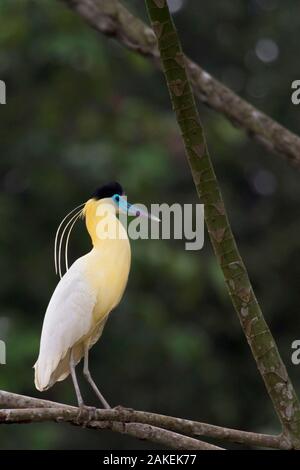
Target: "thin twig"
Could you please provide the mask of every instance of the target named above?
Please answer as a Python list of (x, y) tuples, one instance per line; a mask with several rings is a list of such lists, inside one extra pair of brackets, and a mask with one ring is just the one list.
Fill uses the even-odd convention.
[[(244, 130), (267, 150), (284, 158), (294, 166), (300, 168), (300, 137), (293, 133), (237, 95), (213, 77), (192, 60), (185, 58), (188, 73), (195, 92), (200, 101), (222, 114), (236, 126)], [(146, 57), (154, 59), (156, 64), (160, 65), (160, 56), (153, 31), (139, 19), (133, 15), (117, 0), (61, 0), (80, 15), (96, 30), (115, 39), (127, 48), (136, 52)]]

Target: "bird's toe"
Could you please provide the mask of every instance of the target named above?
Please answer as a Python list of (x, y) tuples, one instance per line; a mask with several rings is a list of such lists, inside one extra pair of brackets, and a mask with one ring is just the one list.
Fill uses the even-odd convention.
[(97, 408), (95, 407), (87, 406), (83, 404), (78, 408), (78, 413), (77, 418), (76, 420), (78, 424), (84, 427), (85, 427), (91, 422), (96, 420), (97, 414)]
[(115, 406), (113, 409), (119, 411), (135, 411), (131, 408), (120, 405)]

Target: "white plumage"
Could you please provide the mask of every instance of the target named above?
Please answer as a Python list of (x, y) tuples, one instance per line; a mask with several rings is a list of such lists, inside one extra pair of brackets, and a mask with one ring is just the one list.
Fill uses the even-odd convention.
[(63, 359), (70, 353), (70, 349), (89, 333), (93, 324), (93, 310), (96, 304), (97, 296), (95, 289), (89, 283), (86, 274), (89, 256), (89, 254), (78, 259), (70, 268), (62, 278), (58, 284), (50, 300), (44, 319), (42, 331), (39, 357), (35, 365), (35, 384), (37, 389), (41, 391), (45, 390), (53, 385), (57, 381), (63, 380), (69, 373), (68, 362), (57, 371), (58, 366)]
[[(76, 261), (60, 280), (52, 296), (46, 311), (42, 329), (39, 355), (35, 367), (35, 385), (38, 390), (43, 391), (52, 386), (55, 382), (63, 380), (71, 373), (79, 405), (83, 406), (83, 402), (75, 372), (75, 365), (84, 357), (84, 375), (105, 407), (110, 407), (98, 389), (90, 374), (88, 366), (88, 351), (100, 337), (109, 314), (119, 303), (126, 287), (130, 266), (131, 255), (130, 246), (126, 231), (116, 216), (117, 206), (109, 197), (98, 200), (93, 198), (86, 203), (82, 212), (85, 217), (87, 229), (92, 239), (93, 249), (87, 254)], [(104, 213), (98, 210), (101, 205), (105, 208), (105, 224), (101, 226), (103, 231), (107, 226), (120, 236), (107, 238), (104, 233), (99, 233), (99, 222)], [(78, 219), (78, 213), (71, 218), (71, 223), (74, 218)], [(61, 250), (61, 240), (59, 245), (59, 257)], [(59, 273), (62, 267), (59, 260)], [(62, 236), (67, 231), (65, 227)], [(67, 243), (69, 238), (70, 230), (67, 237)]]

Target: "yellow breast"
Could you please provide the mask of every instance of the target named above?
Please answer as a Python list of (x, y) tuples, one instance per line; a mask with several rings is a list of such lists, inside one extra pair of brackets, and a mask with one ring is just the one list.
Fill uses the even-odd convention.
[(87, 228), (92, 240), (93, 248), (88, 256), (87, 269), (86, 275), (89, 282), (97, 294), (97, 303), (93, 312), (95, 324), (101, 322), (109, 313), (113, 309), (117, 306), (121, 299), (127, 283), (130, 268), (131, 258), (131, 253), (129, 240), (125, 229), (116, 216), (116, 210), (114, 204), (109, 200), (104, 199), (100, 201), (89, 200), (84, 210)]

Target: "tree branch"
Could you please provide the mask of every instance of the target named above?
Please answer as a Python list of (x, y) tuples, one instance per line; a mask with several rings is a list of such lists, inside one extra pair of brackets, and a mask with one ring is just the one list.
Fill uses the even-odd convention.
[(109, 410), (108, 416), (102, 416), (104, 410), (99, 410), (95, 411), (95, 418), (88, 422), (88, 415), (82, 414), (78, 421), (78, 409), (72, 410), (60, 407), (61, 408), (40, 408), (0, 410), (0, 423), (10, 424), (15, 423), (29, 423), (50, 421), (59, 422), (68, 422), (77, 425), (93, 429), (111, 430), (111, 431), (129, 435), (140, 439), (145, 440), (180, 450), (222, 450), (221, 448), (168, 430), (151, 425), (127, 421), (126, 419), (121, 420), (115, 410)]
[[(94, 412), (93, 419), (86, 425), (91, 428), (110, 429), (121, 433), (124, 428), (121, 423), (137, 423), (171, 431), (175, 433), (185, 434), (189, 436), (196, 437), (202, 436), (223, 441), (239, 443), (249, 446), (267, 447), (277, 449), (286, 449), (291, 448), (283, 435), (276, 436), (242, 431), (208, 424), (185, 419), (172, 417), (164, 415), (119, 407), (109, 410), (105, 410), (99, 409)], [(0, 410), (0, 423), (14, 423), (48, 421), (67, 421), (77, 425), (78, 408), (72, 406), (15, 394), (3, 391), (0, 391), (0, 406), (8, 407), (15, 409), (4, 410)], [(132, 427), (130, 428), (126, 425), (126, 429), (136, 432), (136, 428)], [(114, 426), (115, 430), (111, 428), (114, 421)], [(200, 443), (203, 447), (207, 443)], [(163, 437), (160, 432), (160, 440)]]
[[(188, 74), (195, 92), (200, 101), (222, 114), (236, 126), (244, 130), (267, 150), (279, 155), (284, 158), (294, 166), (300, 168), (300, 137), (296, 135), (257, 109), (246, 101), (238, 97), (235, 93), (215, 79), (192, 60), (185, 58)], [(78, 13), (96, 30), (108, 36), (112, 36), (127, 48), (147, 57), (155, 59), (156, 64), (160, 64), (160, 56), (153, 31), (140, 20), (134, 16), (117, 0), (61, 0)]]
[(270, 330), (265, 320), (253, 290), (247, 271), (240, 254), (233, 235), (218, 182), (208, 150), (203, 130), (187, 73), (180, 42), (166, 0), (145, 0), (152, 26), (157, 36), (159, 50), (174, 112), (183, 138), (187, 158), (199, 197), (205, 206), (205, 220), (213, 247), (222, 272), (234, 307), (237, 313), (243, 330), (251, 350), (283, 428), (284, 434), (294, 448), (300, 449), (300, 406), (297, 396)]
[[(0, 424), (11, 424), (16, 423), (20, 424), (51, 421), (58, 422), (68, 422), (74, 425), (94, 429), (109, 430), (172, 448), (179, 450), (225, 450), (217, 446), (168, 430), (142, 422), (138, 423), (127, 420), (120, 410), (86, 409), (82, 411), (78, 408), (53, 402), (33, 398), (2, 391), (0, 391), (0, 406), (14, 406), (15, 409), (0, 409)], [(28, 407), (24, 409), (24, 405)]]

